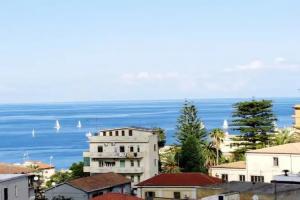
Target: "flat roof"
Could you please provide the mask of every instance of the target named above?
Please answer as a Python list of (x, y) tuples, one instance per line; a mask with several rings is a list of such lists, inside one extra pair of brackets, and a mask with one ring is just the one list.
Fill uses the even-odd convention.
[(239, 169), (246, 169), (246, 162), (244, 161), (236, 161), (238, 162), (234, 162), (222, 164), (214, 166), (211, 166), (211, 168), (224, 168)]
[(300, 154), (300, 142), (296, 142), (298, 143), (292, 143), (280, 145), (270, 147), (254, 150), (247, 151), (246, 153), (257, 153), (274, 154)]

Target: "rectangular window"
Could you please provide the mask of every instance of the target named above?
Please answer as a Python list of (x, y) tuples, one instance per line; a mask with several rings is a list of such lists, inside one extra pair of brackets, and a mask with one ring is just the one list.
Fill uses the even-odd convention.
[(120, 168), (125, 168), (125, 160), (120, 160)]
[(4, 200), (8, 200), (8, 188), (4, 188)]
[(104, 162), (101, 160), (99, 160), (98, 163), (99, 163), (99, 167), (103, 167), (104, 166)]
[(130, 152), (134, 152), (134, 147), (132, 146), (130, 146)]
[(115, 131), (115, 136), (119, 136), (119, 132), (117, 131)]
[(134, 176), (132, 175), (130, 179), (131, 179), (131, 182), (134, 182)]
[(277, 166), (275, 167), (279, 166), (279, 162), (278, 157), (273, 157), (273, 166)]
[(129, 162), (131, 163), (131, 167), (134, 167), (134, 161), (132, 160)]
[(181, 197), (180, 192), (174, 192), (174, 199), (180, 199)]
[(120, 146), (120, 152), (125, 152), (125, 147), (124, 146)]
[(110, 131), (109, 134), (109, 136), (112, 136), (112, 131)]
[(103, 132), (103, 136), (106, 136), (106, 132), (104, 130)]
[(145, 194), (146, 200), (153, 200), (155, 196), (155, 192), (152, 192), (148, 191), (150, 192), (145, 192)]
[(239, 175), (239, 181), (244, 182), (245, 182), (245, 175)]
[(125, 131), (123, 129), (121, 133), (122, 133), (122, 136), (125, 136)]
[(156, 151), (156, 144), (154, 144), (154, 151)]
[(137, 178), (138, 184), (140, 181), (140, 175), (138, 175)]
[(154, 159), (154, 166), (157, 166), (157, 161), (158, 160)]
[(98, 152), (103, 152), (103, 146), (98, 146)]
[(222, 174), (221, 176), (223, 181), (228, 181), (228, 174)]
[(251, 176), (251, 182), (264, 182), (264, 176)]
[(132, 136), (133, 135), (133, 131), (131, 130), (129, 130), (129, 136)]
[(18, 188), (16, 184), (15, 187), (15, 197), (18, 197)]
[(90, 157), (84, 157), (84, 166), (90, 166)]
[(140, 167), (140, 160), (137, 160), (137, 166)]
[(140, 152), (140, 146), (137, 146), (137, 152)]

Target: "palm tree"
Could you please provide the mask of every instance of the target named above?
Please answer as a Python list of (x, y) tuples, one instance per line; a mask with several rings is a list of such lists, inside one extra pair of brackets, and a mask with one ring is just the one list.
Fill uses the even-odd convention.
[(176, 173), (180, 172), (180, 168), (178, 164), (178, 161), (176, 157), (177, 157), (180, 150), (176, 147), (172, 147), (172, 148), (168, 150), (164, 153), (161, 156), (160, 154), (160, 159), (162, 163), (162, 172), (165, 173)]
[(213, 146), (216, 148), (216, 163), (218, 166), (219, 162), (219, 156), (220, 146), (223, 141), (225, 137), (225, 134), (223, 130), (218, 128), (217, 129), (213, 129), (210, 133), (210, 138), (211, 136)]
[(276, 133), (273, 135), (272, 140), (272, 144), (275, 145), (280, 145), (294, 142), (298, 142), (299, 140), (299, 139), (296, 134), (292, 133), (292, 131), (288, 129), (282, 129), (280, 130)]

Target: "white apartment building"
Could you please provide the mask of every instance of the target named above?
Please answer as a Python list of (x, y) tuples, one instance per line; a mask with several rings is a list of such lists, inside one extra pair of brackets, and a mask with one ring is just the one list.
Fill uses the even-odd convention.
[(298, 143), (293, 143), (275, 146), (256, 150), (247, 151), (245, 156), (247, 157), (245, 161), (231, 163), (214, 166), (210, 168), (210, 173), (212, 176), (219, 177), (227, 181), (240, 181), (263, 182), (271, 182), (274, 178), (274, 176), (283, 174), (283, 170), (288, 170), (291, 174), (300, 173), (300, 142)]
[(84, 161), (84, 172), (92, 174), (112, 172), (121, 174), (131, 179), (133, 185), (150, 178), (158, 174), (158, 162), (159, 158), (158, 151), (158, 137), (152, 129), (139, 128), (135, 127), (130, 127), (126, 128), (119, 128), (103, 130), (93, 135), (88, 137), (89, 141), (89, 151), (83, 153)]

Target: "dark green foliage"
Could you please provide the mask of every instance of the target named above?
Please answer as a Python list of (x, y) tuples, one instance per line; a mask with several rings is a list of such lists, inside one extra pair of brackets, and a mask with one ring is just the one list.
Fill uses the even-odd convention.
[(166, 134), (164, 129), (160, 128), (154, 128), (154, 129), (158, 136), (158, 147), (161, 148), (165, 146), (166, 140)]
[(201, 143), (206, 140), (207, 136), (206, 130), (203, 128), (201, 120), (198, 118), (197, 113), (198, 115), (197, 107), (193, 104), (191, 102), (185, 101), (185, 102), (181, 111), (181, 115), (179, 117), (177, 121), (177, 130), (176, 134), (177, 140), (179, 143), (183, 143), (189, 135), (194, 135)]
[(251, 101), (247, 101), (234, 104), (233, 120), (231, 125), (233, 129), (239, 131), (240, 135), (235, 139), (236, 143), (235, 144), (242, 148), (236, 151), (241, 153), (249, 149), (255, 149), (265, 147), (269, 142), (269, 133), (274, 132), (274, 121), (277, 120), (272, 110), (272, 101), (268, 100), (253, 100)]
[(188, 135), (182, 145), (181, 152), (179, 156), (179, 165), (183, 172), (205, 172), (207, 171), (205, 167), (204, 168), (205, 160), (205, 159), (202, 153), (202, 147), (200, 142), (198, 138), (194, 135)]
[(78, 178), (86, 176), (85, 175), (83, 171), (84, 162), (83, 164), (83, 162), (79, 162), (77, 163), (73, 163), (69, 169), (73, 172), (71, 172), (72, 176), (73, 179)]

